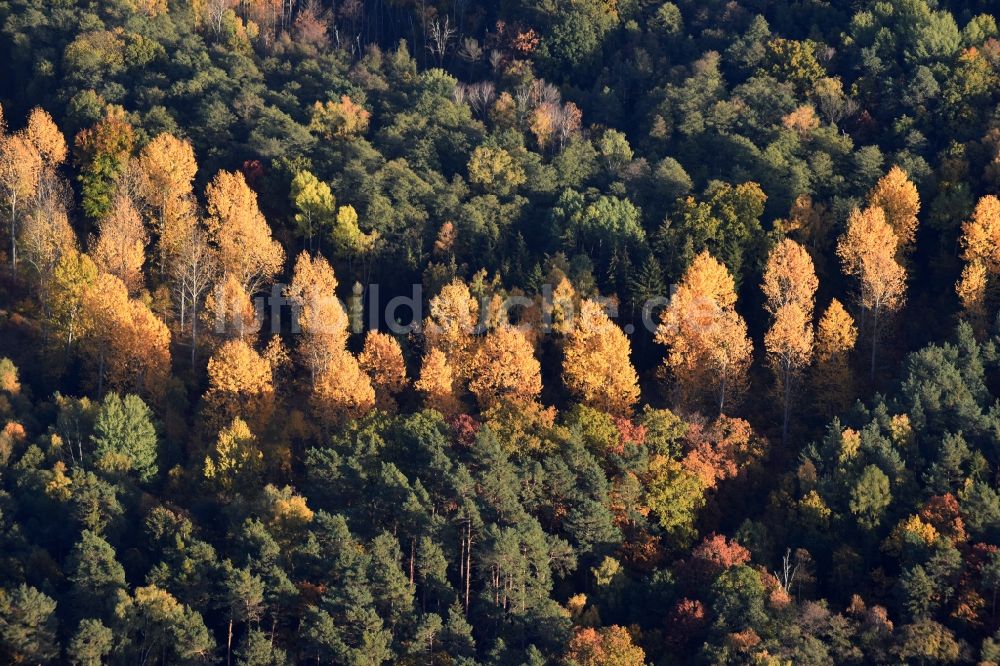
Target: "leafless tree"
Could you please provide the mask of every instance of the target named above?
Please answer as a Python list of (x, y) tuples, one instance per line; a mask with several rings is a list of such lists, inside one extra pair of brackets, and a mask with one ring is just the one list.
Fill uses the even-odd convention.
[(556, 105), (561, 104), (561, 95), (557, 87), (548, 83), (542, 79), (536, 79), (529, 85), (529, 92), (530, 106), (533, 108), (545, 103)]
[(208, 23), (217, 37), (221, 33), (223, 21), (226, 11), (234, 7), (236, 3), (231, 0), (207, 0), (204, 10)]
[(800, 564), (797, 557), (793, 561), (792, 550), (788, 548), (782, 560), (782, 566), (781, 571), (773, 571), (774, 575), (786, 593), (791, 594), (791, 588), (795, 581), (799, 568)]
[(146, 197), (142, 196), (146, 177), (138, 159), (133, 156), (127, 163), (117, 179), (115, 185), (115, 196), (126, 196), (139, 214), (145, 214), (148, 208)]
[(73, 198), (71, 186), (52, 169), (47, 168), (42, 170), (34, 199), (20, 229), (19, 244), (22, 258), (33, 270), (38, 280), (38, 295), (47, 315), (48, 311), (47, 287), (57, 264), (66, 250), (76, 245), (76, 239), (68, 220), (68, 212)]
[(196, 360), (197, 344), (198, 308), (200, 303), (217, 275), (218, 265), (214, 251), (209, 246), (202, 229), (195, 228), (183, 244), (172, 266), (175, 285), (180, 297), (180, 327), (183, 332), (188, 316), (187, 310), (190, 310), (191, 361), (193, 366)]
[(450, 17), (446, 16), (443, 22), (438, 19), (431, 21), (428, 26), (428, 34), (429, 42), (427, 46), (428, 50), (437, 58), (439, 67), (443, 65), (443, 60), (456, 33), (456, 29), (450, 25)]
[(467, 87), (466, 95), (468, 103), (475, 113), (479, 115), (485, 115), (488, 110), (490, 105), (496, 97), (496, 88), (492, 81), (483, 81)]
[(567, 103), (559, 107), (555, 117), (555, 132), (559, 142), (560, 150), (564, 147), (569, 138), (575, 134), (580, 130), (582, 122), (582, 114), (579, 108), (571, 102)]

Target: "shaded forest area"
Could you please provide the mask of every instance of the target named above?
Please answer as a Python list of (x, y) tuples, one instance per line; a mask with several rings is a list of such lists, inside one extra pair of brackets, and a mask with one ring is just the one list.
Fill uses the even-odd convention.
[[(1000, 32), (989, 2), (546, 0), (485, 3), (396, 0), (0, 0), (0, 661), (18, 664), (386, 664), (527, 665), (1000, 663), (1000, 328)], [(418, 308), (394, 322), (365, 316), (418, 287)]]

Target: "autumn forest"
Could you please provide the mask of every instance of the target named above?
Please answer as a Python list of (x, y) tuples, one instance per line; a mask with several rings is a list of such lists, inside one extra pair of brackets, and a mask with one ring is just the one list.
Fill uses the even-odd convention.
[(1000, 664), (1000, 37), (995, 4), (982, 0), (503, 0), (0, 0), (0, 664), (574, 666)]

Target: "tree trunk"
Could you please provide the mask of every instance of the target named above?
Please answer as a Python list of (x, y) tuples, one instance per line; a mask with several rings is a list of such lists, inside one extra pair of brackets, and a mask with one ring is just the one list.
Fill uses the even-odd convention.
[(231, 613), (228, 625), (227, 644), (227, 661), (226, 659), (227, 666), (230, 666), (231, 660), (231, 649), (233, 634), (233, 617)]
[(10, 226), (11, 248), (11, 262), (12, 268), (16, 269), (17, 260), (16, 243), (16, 197), (13, 197), (10, 209)]
[(192, 300), (191, 324), (192, 330), (192, 340), (191, 363), (193, 369), (196, 362), (197, 338), (197, 317), (196, 300)]
[(470, 602), (471, 572), (471, 548), (472, 544), (471, 529), (471, 517), (468, 522), (467, 533), (466, 558), (465, 575), (465, 613), (468, 614)]
[(876, 365), (876, 353), (878, 337), (878, 326), (879, 318), (877, 313), (873, 313), (872, 322), (873, 320), (872, 344), (871, 357), (870, 380), (874, 389)]
[(789, 421), (791, 386), (791, 373), (790, 369), (786, 367), (784, 381), (785, 385), (784, 390), (784, 409), (782, 435), (782, 444), (786, 445)]

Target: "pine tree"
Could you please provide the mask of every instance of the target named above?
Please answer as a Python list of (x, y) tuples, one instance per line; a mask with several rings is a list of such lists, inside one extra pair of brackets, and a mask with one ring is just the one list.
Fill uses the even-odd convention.
[(113, 647), (114, 639), (112, 630), (96, 619), (89, 618), (82, 620), (68, 647), (67, 652), (70, 662), (74, 666), (102, 666)]
[(81, 534), (80, 541), (75, 544), (67, 562), (67, 577), (73, 585), (74, 613), (82, 616), (108, 618), (113, 610), (118, 590), (126, 590), (126, 581), (124, 569), (117, 559), (116, 554), (111, 545), (100, 536), (85, 528)]
[(101, 119), (91, 127), (80, 131), (74, 141), (76, 160), (80, 167), (78, 178), (82, 186), (83, 210), (91, 220), (98, 220), (106, 216), (111, 207), (119, 176), (126, 168), (131, 157), (136, 139), (134, 129), (126, 118), (124, 108), (109, 105)]
[(137, 395), (127, 395), (123, 398), (115, 393), (110, 393), (103, 400), (96, 416), (92, 438), (95, 458), (99, 467), (106, 470), (133, 472), (144, 482), (150, 481), (157, 475), (158, 439), (151, 410)]
[(0, 653), (8, 663), (47, 663), (59, 656), (59, 643), (57, 639), (56, 601), (35, 588), (22, 584), (14, 588), (0, 590)]

